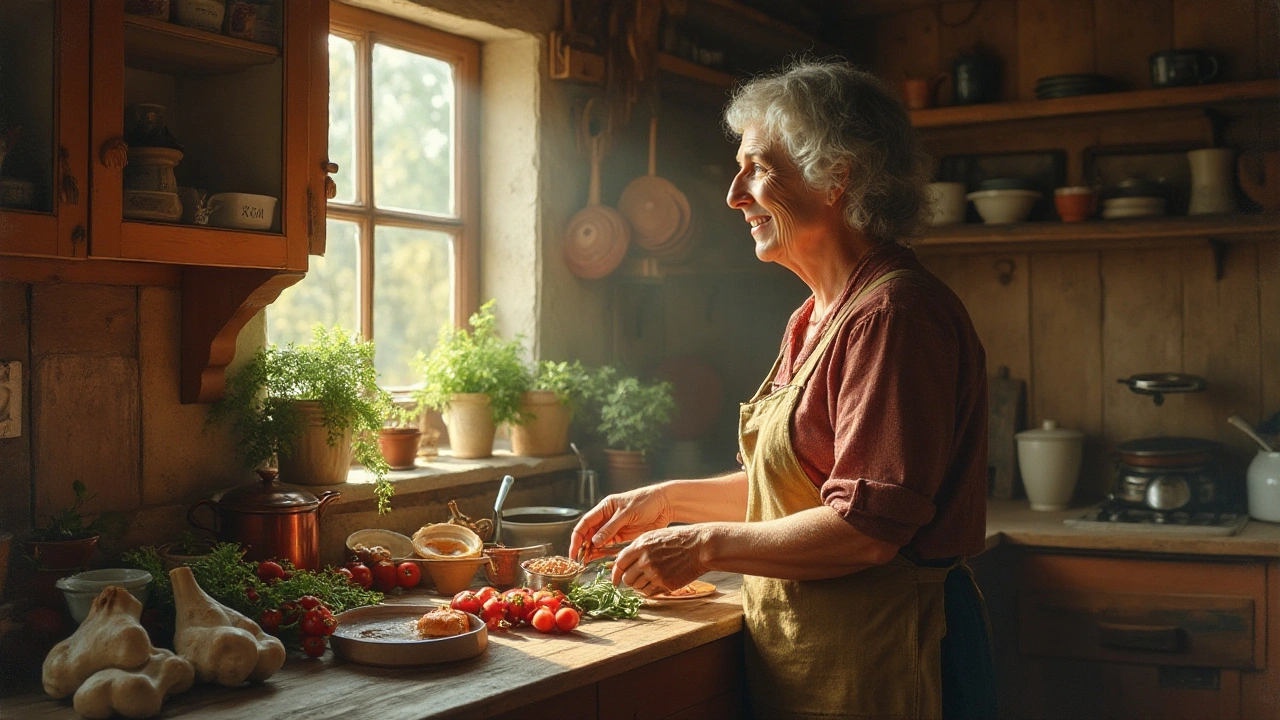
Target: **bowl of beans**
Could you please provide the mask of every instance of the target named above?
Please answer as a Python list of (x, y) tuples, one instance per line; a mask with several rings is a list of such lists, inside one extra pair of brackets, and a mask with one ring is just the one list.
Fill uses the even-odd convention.
[(571, 584), (576, 581), (587, 567), (566, 556), (553, 555), (529, 559), (520, 564), (527, 577), (527, 586), (533, 590), (545, 588), (556, 589), (567, 593)]

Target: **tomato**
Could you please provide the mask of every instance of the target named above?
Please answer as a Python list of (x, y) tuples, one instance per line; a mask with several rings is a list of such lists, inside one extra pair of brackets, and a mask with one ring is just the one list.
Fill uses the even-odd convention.
[(546, 607), (553, 612), (559, 609), (563, 596), (549, 590), (538, 590), (532, 597), (534, 602), (537, 607)]
[(451, 608), (476, 615), (480, 614), (483, 604), (475, 593), (469, 590), (463, 590), (455, 595), (450, 604)]
[(282, 614), (282, 619), (281, 624), (287, 626), (296, 623), (300, 617), (300, 609), (295, 602), (285, 602), (281, 604), (279, 609)]
[(374, 589), (385, 593), (397, 587), (398, 581), (398, 572), (394, 564), (385, 561), (378, 563), (370, 568), (372, 573)]
[(322, 603), (320, 599), (311, 595), (305, 595), (297, 599), (297, 604), (305, 611), (314, 609), (320, 606)]
[(580, 620), (580, 616), (578, 612), (572, 608), (568, 607), (563, 607), (556, 611), (554, 617), (557, 628), (563, 632), (569, 632), (575, 629), (579, 624)]
[(284, 578), (285, 573), (283, 568), (279, 563), (269, 560), (265, 560), (259, 564), (256, 570), (257, 577), (263, 582), (269, 584)]
[(539, 607), (530, 620), (530, 624), (537, 630), (543, 633), (550, 633), (555, 629), (556, 625), (555, 616), (551, 610), (545, 607)]
[(255, 603), (259, 601), (259, 596), (255, 588), (251, 586), (246, 586), (246, 595), (249, 601)]
[(475, 593), (481, 604), (485, 603), (486, 601), (495, 596), (499, 595), (498, 591), (494, 588), (490, 586), (485, 586)]
[(419, 583), (421, 578), (421, 571), (416, 563), (407, 561), (401, 563), (397, 566), (398, 580), (399, 586), (407, 589), (416, 587)]
[(305, 635), (325, 636), (331, 635), (337, 626), (337, 622), (332, 616), (326, 617), (320, 608), (305, 611), (299, 625), (300, 631)]
[(303, 634), (301, 640), (302, 647), (307, 656), (318, 658), (324, 654), (326, 647), (325, 639), (321, 636)]
[(511, 625), (506, 619), (507, 603), (499, 597), (495, 596), (488, 599), (482, 606), (480, 614), (481, 619), (485, 621), (490, 630), (504, 630)]
[(264, 632), (274, 635), (278, 632), (283, 619), (283, 613), (278, 609), (269, 609), (263, 611), (259, 619), (259, 624)]
[(373, 585), (373, 578), (371, 570), (367, 566), (358, 563), (349, 568), (355, 582), (362, 588), (366, 590), (370, 589)]
[(340, 568), (336, 568), (333, 572), (338, 575), (345, 577), (349, 584), (355, 584), (354, 576), (352, 571), (345, 567)]
[(503, 594), (502, 598), (507, 605), (506, 619), (514, 626), (518, 625), (529, 617), (536, 608), (531, 595), (525, 589), (512, 589)]

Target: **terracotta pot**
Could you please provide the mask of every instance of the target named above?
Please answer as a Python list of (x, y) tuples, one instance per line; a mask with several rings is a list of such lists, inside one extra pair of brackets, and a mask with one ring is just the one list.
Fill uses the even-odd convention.
[(91, 537), (65, 541), (27, 541), (27, 552), (35, 561), (38, 569), (58, 571), (74, 570), (76, 571), (88, 568), (99, 538), (97, 535)]
[(316, 401), (296, 401), (295, 405), (303, 416), (303, 431), (288, 454), (279, 458), (279, 477), (284, 482), (303, 485), (329, 485), (345, 483), (351, 464), (351, 433), (348, 429), (335, 445), (330, 445), (328, 441), (328, 431), (322, 424), (323, 418), (320, 403)]
[(652, 469), (644, 452), (636, 451), (606, 449), (607, 480), (609, 492), (614, 493), (623, 492), (647, 485), (652, 481)]
[(536, 457), (550, 457), (565, 454), (568, 450), (568, 434), (573, 412), (562, 403), (553, 391), (537, 390), (524, 393), (521, 398), (521, 411), (533, 416), (525, 423), (511, 426), (512, 452), (517, 455)]
[(451, 397), (450, 406), (444, 414), (453, 455), (461, 459), (471, 459), (491, 457), (496, 427), (492, 418), (489, 395), (482, 393), (458, 393)]
[(378, 443), (381, 453), (393, 470), (401, 470), (414, 468), (422, 433), (419, 428), (384, 428), (379, 432)]
[[(188, 510), (188, 520), (195, 527), (212, 533), (222, 542), (236, 542), (246, 550), (245, 558), (252, 561), (279, 558), (289, 559), (298, 569), (319, 570), (319, 520), (326, 506), (342, 494), (335, 491), (321, 493), (318, 497), (307, 491), (287, 487), (276, 481), (272, 471), (259, 471), (261, 482), (235, 487), (212, 499), (201, 499)], [(194, 513), (205, 504), (216, 512), (217, 522), (211, 527), (199, 521)]]

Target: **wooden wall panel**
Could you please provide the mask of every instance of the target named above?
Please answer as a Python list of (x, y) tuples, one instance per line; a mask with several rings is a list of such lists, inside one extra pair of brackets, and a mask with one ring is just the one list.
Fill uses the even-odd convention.
[(1156, 407), (1150, 398), (1134, 394), (1115, 380), (1137, 373), (1179, 371), (1182, 366), (1183, 311), (1182, 260), (1178, 253), (1167, 250), (1105, 252), (1102, 257), (1103, 323), (1103, 406), (1106, 429), (1104, 451), (1111, 452), (1115, 443), (1135, 438), (1178, 433), (1185, 396), (1168, 396), (1162, 407)]
[[(923, 258), (928, 267), (959, 295), (969, 313), (985, 349), (988, 374), (993, 376), (1000, 365), (1008, 366), (1012, 377), (1028, 380), (1028, 393), (1032, 390), (1030, 381), (1031, 377), (1028, 257), (1024, 254), (1005, 255), (931, 256)], [(1015, 264), (1012, 280), (1007, 286), (999, 283), (994, 264), (1007, 259)]]
[(1099, 253), (1039, 253), (1030, 258), (1032, 376), (1039, 379), (1029, 402), (1029, 425), (1034, 427), (1043, 419), (1054, 419), (1062, 427), (1080, 430), (1087, 436), (1086, 449), (1077, 496), (1090, 499), (1104, 493), (1110, 486), (1111, 472), (1100, 441), (1104, 430), (1102, 408), (1102, 301)]
[(1280, 412), (1280, 309), (1280, 265), (1280, 243), (1259, 244), (1258, 251), (1258, 287), (1260, 339), (1260, 392), (1263, 416), (1249, 420), (1255, 422), (1263, 420), (1273, 413)]
[(1018, 63), (1019, 81), (1018, 90), (1020, 99), (1035, 99), (1035, 83), (1040, 77), (1070, 73), (1092, 73), (1096, 71), (1095, 52), (1094, 11), (1092, 2), (1061, 2), (1057, 0), (1018, 0)]
[(1273, 0), (1257, 0), (1257, 73), (1259, 77), (1277, 77), (1280, 73), (1280, 4)]
[(1239, 80), (1257, 77), (1258, 68), (1257, 21), (1257, 10), (1255, 0), (1174, 0), (1174, 47), (1211, 50), (1226, 56), (1227, 62), (1220, 79)]
[[(940, 62), (945, 69), (950, 70), (952, 60), (961, 53), (978, 48), (1002, 59), (1002, 98), (1012, 100), (1018, 98), (1018, 17), (1017, 0), (982, 0), (970, 21), (954, 26), (946, 25), (961, 20), (971, 7), (970, 3), (959, 3), (943, 7), (941, 17), (943, 21), (938, 28)], [(949, 83), (942, 95), (946, 103), (950, 102), (950, 88)]]
[(1247, 417), (1259, 417), (1261, 412), (1259, 313), (1256, 245), (1242, 243), (1233, 245), (1227, 253), (1223, 279), (1215, 280), (1213, 253), (1207, 244), (1182, 250), (1184, 296), (1183, 370), (1207, 379), (1210, 384), (1208, 392), (1191, 394), (1186, 397), (1183, 431), (1193, 436), (1216, 440), (1237, 448), (1234, 456), (1242, 470), (1244, 457), (1252, 458), (1254, 443), (1227, 423), (1225, 418), (1237, 413)]
[(1173, 16), (1171, 0), (1094, 0), (1096, 23), (1096, 72), (1116, 79), (1126, 89), (1145, 89), (1150, 87), (1149, 55), (1173, 46)]
[(896, 88), (905, 77), (930, 78), (941, 70), (939, 55), (938, 30), (935, 13), (932, 7), (923, 7), (886, 17), (878, 26), (875, 38), (873, 68)]

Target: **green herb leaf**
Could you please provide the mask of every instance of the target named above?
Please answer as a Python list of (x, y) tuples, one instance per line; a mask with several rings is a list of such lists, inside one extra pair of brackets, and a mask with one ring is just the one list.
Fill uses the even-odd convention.
[(601, 573), (586, 584), (572, 584), (567, 598), (591, 618), (628, 619), (637, 617), (643, 598), (630, 587), (620, 587), (613, 584), (607, 575)]

